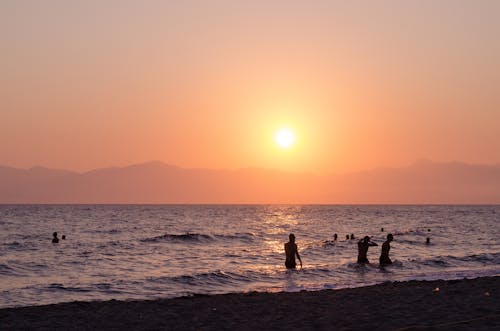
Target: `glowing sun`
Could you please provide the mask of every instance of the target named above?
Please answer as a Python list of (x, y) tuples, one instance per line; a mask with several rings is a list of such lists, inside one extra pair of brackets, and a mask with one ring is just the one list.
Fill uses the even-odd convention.
[(275, 141), (278, 145), (279, 147), (283, 148), (287, 148), (291, 147), (294, 143), (295, 141), (295, 137), (293, 132), (289, 129), (284, 128), (279, 130), (278, 130), (275, 135)]

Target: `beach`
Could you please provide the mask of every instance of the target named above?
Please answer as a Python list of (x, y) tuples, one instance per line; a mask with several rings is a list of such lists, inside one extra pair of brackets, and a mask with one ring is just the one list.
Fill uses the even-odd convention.
[(161, 329), (184, 330), (276, 330), (280, 329), (323, 330), (498, 330), (500, 326), (500, 277), (486, 277), (474, 279), (396, 282), (389, 282), (368, 287), (333, 290), (270, 293), (256, 292), (239, 294), (207, 295), (145, 301), (116, 301), (73, 302), (39, 306), (0, 309), (0, 330), (19, 330), (34, 329), (39, 330), (62, 329), (87, 330), (98, 329), (112, 330), (125, 329), (144, 330)]

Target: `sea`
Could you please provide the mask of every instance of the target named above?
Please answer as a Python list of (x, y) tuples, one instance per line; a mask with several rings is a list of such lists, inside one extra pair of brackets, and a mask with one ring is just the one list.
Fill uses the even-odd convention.
[[(386, 205), (71, 205), (0, 205), (0, 308), (49, 304), (72, 301), (155, 299), (228, 293), (300, 291), (362, 287), (385, 282), (416, 280), (457, 279), (500, 275), (500, 205)], [(284, 265), (284, 245), (290, 233), (294, 233), (304, 267), (288, 271)], [(380, 246), (368, 250), (369, 265), (357, 265), (357, 241), (367, 235)], [(380, 268), (378, 261), (382, 244), (389, 232), (394, 235), (390, 253), (393, 265)], [(53, 231), (67, 238), (54, 245), (51, 241)], [(352, 233), (356, 239), (347, 239)], [(334, 241), (335, 232), (339, 238)]]

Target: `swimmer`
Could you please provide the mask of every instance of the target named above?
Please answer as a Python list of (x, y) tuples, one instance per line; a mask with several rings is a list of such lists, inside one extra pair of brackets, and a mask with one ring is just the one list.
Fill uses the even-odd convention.
[(64, 240), (66, 239), (66, 236), (64, 235), (62, 235), (61, 239)]
[(354, 240), (355, 238), (354, 234), (351, 234), (350, 237), (351, 240)]
[(346, 240), (349, 240), (349, 235), (347, 233), (346, 238)]
[(297, 245), (295, 242), (295, 236), (292, 232), (289, 236), (289, 242), (285, 243), (284, 245), (286, 257), (285, 265), (287, 269), (292, 269), (296, 268), (296, 264), (295, 257), (296, 255), (300, 263), (301, 269), (302, 267), (302, 262), (299, 254)]
[(334, 241), (337, 241), (338, 236), (336, 232), (333, 237), (334, 237)]
[(381, 255), (379, 259), (379, 262), (381, 266), (385, 265), (392, 264), (392, 260), (389, 258), (390, 244), (393, 240), (393, 236), (392, 234), (388, 234), (387, 236), (387, 240), (383, 243), (382, 248)]
[(56, 236), (58, 235), (57, 232), (54, 232), (53, 235), (52, 243), (59, 243), (59, 238)]
[(430, 237), (427, 237), (426, 240), (426, 244), (430, 244)]
[(357, 262), (360, 263), (369, 263), (367, 256), (368, 248), (371, 246), (379, 246), (375, 243), (370, 241), (370, 236), (366, 236), (358, 242), (358, 257)]

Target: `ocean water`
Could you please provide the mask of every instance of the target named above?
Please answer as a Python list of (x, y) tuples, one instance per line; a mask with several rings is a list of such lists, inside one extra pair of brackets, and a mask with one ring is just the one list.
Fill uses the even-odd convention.
[[(363, 286), (390, 281), (446, 279), (500, 275), (500, 206), (379, 206), (219, 205), (0, 205), (0, 307), (36, 305), (78, 300), (141, 299), (166, 298), (190, 295), (256, 291), (291, 291), (332, 289)], [(295, 233), (300, 254), (304, 263), (303, 269), (288, 272), (284, 267), (284, 245), (290, 232)], [(370, 265), (357, 265), (357, 239), (369, 234), (380, 246), (369, 248)], [(381, 245), (388, 232), (395, 234), (390, 252), (395, 265), (384, 268), (378, 266)], [(51, 244), (52, 231), (68, 237), (57, 244)], [(346, 240), (345, 236), (354, 233), (356, 240)], [(426, 236), (431, 238), (431, 245), (425, 245)], [(333, 243), (334, 232), (340, 237)]]

